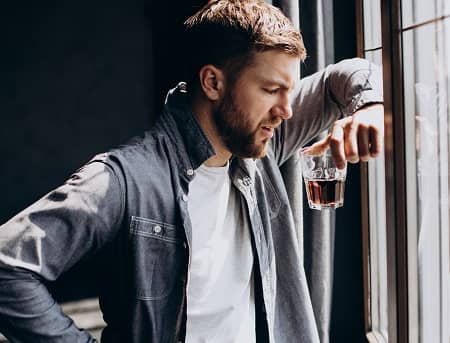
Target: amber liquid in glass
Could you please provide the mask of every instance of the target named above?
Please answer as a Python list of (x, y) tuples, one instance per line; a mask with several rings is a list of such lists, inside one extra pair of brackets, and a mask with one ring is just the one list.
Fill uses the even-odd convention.
[(314, 180), (305, 180), (306, 190), (308, 194), (308, 198), (311, 207), (316, 209), (329, 208), (334, 208), (341, 207), (343, 204), (344, 196), (345, 180), (339, 179), (326, 180), (320, 179)]

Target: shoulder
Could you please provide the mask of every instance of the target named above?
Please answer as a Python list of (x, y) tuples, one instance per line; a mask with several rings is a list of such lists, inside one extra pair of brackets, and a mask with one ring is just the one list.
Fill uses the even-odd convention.
[(165, 155), (169, 143), (164, 134), (163, 134), (157, 130), (146, 131), (142, 136), (137, 136), (132, 138), (126, 143), (103, 154), (96, 156), (105, 163), (114, 164), (128, 164), (133, 165), (145, 163), (147, 164), (162, 157), (167, 158)]

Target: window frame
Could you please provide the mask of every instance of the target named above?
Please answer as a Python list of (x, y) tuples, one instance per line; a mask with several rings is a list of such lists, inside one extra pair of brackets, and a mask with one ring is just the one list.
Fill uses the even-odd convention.
[[(408, 292), (407, 220), (406, 183), (406, 164), (405, 153), (402, 148), (394, 151), (393, 146), (405, 146), (404, 115), (403, 100), (404, 96), (403, 81), (403, 58), (401, 28), (401, 0), (381, 0), (382, 53), (385, 120), (385, 187), (391, 191), (386, 193), (386, 231), (388, 302), (388, 331), (389, 343), (408, 342), (409, 333)], [(369, 211), (368, 168), (364, 163), (361, 167), (361, 174), (363, 238), (365, 324), (368, 342), (373, 343), (385, 342), (376, 331), (372, 331), (370, 313), (370, 279), (369, 260), (370, 256), (369, 241), (370, 234), (369, 227)], [(357, 12), (357, 40), (358, 54), (361, 58), (364, 54), (363, 0), (356, 0)]]
[[(371, 261), (375, 258), (371, 249), (371, 236), (370, 227), (371, 229), (370, 214), (373, 210), (371, 207), (369, 187), (370, 183), (369, 164), (363, 162), (360, 166), (361, 200), (362, 241), (363, 270), (364, 302), (364, 318), (366, 338), (369, 343), (387, 343), (382, 335), (377, 329), (379, 322), (378, 317), (373, 319), (374, 307), (379, 308), (378, 296), (379, 298), (378, 287), (372, 287), (373, 283), (378, 283), (378, 280), (374, 280), (374, 276), (371, 272), (373, 267)], [(356, 0), (356, 14), (357, 52), (358, 56), (364, 58), (366, 53), (370, 51), (382, 49), (382, 47), (366, 49), (365, 39), (364, 6), (364, 0)]]

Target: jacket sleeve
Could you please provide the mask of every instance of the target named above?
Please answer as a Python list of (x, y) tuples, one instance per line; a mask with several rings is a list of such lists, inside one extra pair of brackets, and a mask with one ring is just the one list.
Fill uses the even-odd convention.
[(96, 342), (88, 333), (78, 329), (70, 319), (62, 313), (61, 308), (52, 297), (45, 286), (45, 281), (52, 281), (82, 258), (95, 253), (116, 235), (123, 213), (123, 194), (120, 180), (107, 164), (98, 161), (89, 163), (70, 177), (62, 186), (54, 190), (17, 215), (0, 227), (0, 331), (12, 342), (29, 343)]
[(286, 121), (276, 130), (273, 141), (273, 149), (279, 165), (283, 164), (290, 156), (322, 131), (329, 128), (335, 121), (345, 116), (350, 115), (367, 104), (383, 102), (382, 75), (380, 68), (366, 60), (357, 58), (342, 61), (336, 64), (330, 65), (321, 71), (302, 79), (294, 90), (291, 103), (293, 112), (293, 117)]

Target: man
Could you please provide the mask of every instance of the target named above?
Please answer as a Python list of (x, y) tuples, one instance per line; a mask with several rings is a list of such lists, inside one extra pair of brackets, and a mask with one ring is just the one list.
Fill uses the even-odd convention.
[(365, 60), (345, 61), (298, 82), (298, 64), (306, 57), (300, 34), (278, 10), (260, 0), (221, 0), (208, 4), (186, 22), (186, 37), (192, 52), (188, 63), (192, 72), (188, 83), (180, 83), (167, 97), (165, 110), (152, 130), (124, 146), (95, 157), (64, 184), (0, 227), (0, 330), (13, 342), (94, 342), (88, 333), (78, 329), (61, 311), (44, 286), (45, 281), (54, 280), (82, 258), (97, 253), (104, 258), (103, 287), (100, 302), (107, 326), (102, 333), (102, 342), (172, 342), (319, 342), (297, 243), (290, 205), (279, 167), (306, 143), (324, 129), (331, 127), (330, 135), (314, 147), (319, 150), (330, 147), (337, 162), (365, 160), (377, 155), (380, 149), (382, 108), (379, 73)]

